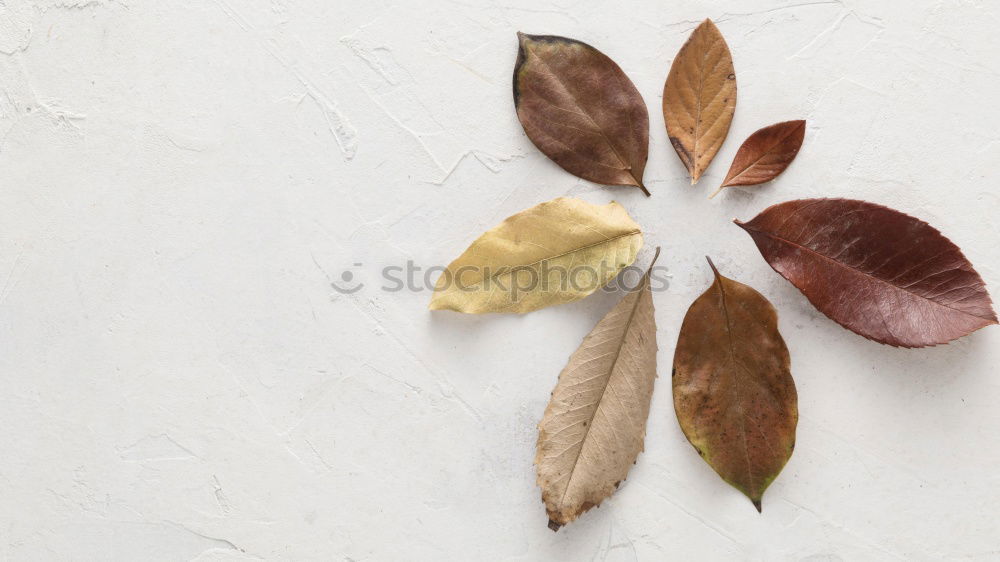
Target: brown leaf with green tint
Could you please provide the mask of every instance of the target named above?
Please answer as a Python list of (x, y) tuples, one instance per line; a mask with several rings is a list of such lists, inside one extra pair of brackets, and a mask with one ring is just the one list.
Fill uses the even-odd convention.
[(690, 307), (682, 324), (675, 353), (672, 380), (675, 411), (684, 434), (702, 457), (724, 480), (745, 494), (760, 512), (763, 492), (777, 476), (792, 454), (798, 417), (796, 388), (790, 373), (790, 356), (779, 331), (777, 314), (773, 306), (759, 293), (750, 287), (722, 276), (709, 259), (715, 278), (713, 283)]
[(650, 271), (659, 253), (658, 248), (656, 255), (636, 289), (628, 293), (596, 326), (572, 355), (562, 371), (540, 424), (536, 458), (537, 478), (549, 518), (549, 527), (554, 530), (570, 522), (611, 495), (625, 477), (642, 449), (656, 370), (656, 330), (650, 282)]
[(717, 153), (727, 135), (735, 111), (737, 88), (733, 63), (729, 49), (721, 33), (711, 20), (706, 19), (692, 34), (674, 59), (663, 92), (663, 113), (669, 138), (675, 150), (689, 172), (692, 185), (696, 183)]
[(784, 171), (795, 158), (803, 142), (806, 124), (805, 120), (793, 120), (779, 123), (760, 129), (748, 137), (740, 147), (725, 179), (717, 191), (709, 197), (713, 197), (725, 187), (757, 185), (772, 180)]
[(617, 64), (604, 54), (588, 44), (564, 37), (518, 33), (519, 49), (513, 77), (514, 101), (518, 117), (529, 139), (546, 155), (567, 171), (583, 179), (606, 185), (637, 186), (649, 195), (642, 180), (647, 158), (649, 126), (647, 109), (637, 89)]
[(816, 308), (844, 327), (866, 338), (888, 345), (911, 348), (943, 344), (998, 321), (983, 280), (957, 246), (927, 223), (898, 211), (865, 201), (842, 199), (801, 199), (770, 206), (747, 223), (735, 222), (749, 234), (770, 266), (798, 288)]

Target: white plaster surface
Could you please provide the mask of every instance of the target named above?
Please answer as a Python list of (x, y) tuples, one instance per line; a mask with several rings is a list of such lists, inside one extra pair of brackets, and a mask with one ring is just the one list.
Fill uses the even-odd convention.
[[(368, 2), (316, 0), (0, 0), (0, 560), (430, 560), (994, 560), (1000, 557), (1000, 329), (992, 327), (944, 347), (894, 350), (852, 335), (822, 315), (770, 268), (731, 218), (748, 219), (770, 204), (799, 197), (844, 196), (884, 203), (929, 221), (961, 246), (996, 295), (1000, 295), (1000, 111), (1000, 5), (983, 0), (649, 1), (621, 3), (597, 0)], [(429, 292), (381, 292), (381, 267), (447, 264), (484, 230), (523, 208), (563, 195), (623, 203), (648, 234), (639, 264), (660, 244), (670, 288), (656, 294), (660, 366), (644, 454), (614, 497), (557, 534), (548, 530), (532, 467), (537, 424), (560, 369), (582, 338), (618, 298), (607, 294), (521, 316), (474, 317), (426, 310)], [(727, 275), (757, 288), (776, 305), (791, 354), (801, 411), (797, 451), (764, 498), (763, 515), (715, 475), (686, 442), (674, 418), (669, 382), (674, 342), (686, 307), (710, 282), (707, 253)], [(514, 115), (510, 83), (518, 30), (572, 36), (601, 48), (632, 77), (650, 110), (649, 200), (636, 189), (599, 187), (564, 173), (529, 144)], [(715, 19), (734, 52), (740, 96), (729, 139), (699, 186), (692, 189), (666, 138), (659, 105), (670, 61), (692, 29), (706, 16)], [(752, 191), (731, 190), (709, 201), (742, 139), (761, 126), (793, 118), (809, 119), (799, 158), (777, 182)], [(348, 269), (365, 288), (343, 296), (330, 286)]]

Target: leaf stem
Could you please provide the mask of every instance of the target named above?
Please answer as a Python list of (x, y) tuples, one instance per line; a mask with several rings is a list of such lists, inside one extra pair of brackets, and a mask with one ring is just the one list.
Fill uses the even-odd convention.
[(709, 256), (705, 256), (707, 261), (711, 268), (717, 280), (721, 276), (718, 270)]
[(654, 257), (653, 257), (647, 270), (647, 274), (650, 271), (655, 264), (660, 254), (661, 248), (660, 246), (656, 246), (655, 252)]

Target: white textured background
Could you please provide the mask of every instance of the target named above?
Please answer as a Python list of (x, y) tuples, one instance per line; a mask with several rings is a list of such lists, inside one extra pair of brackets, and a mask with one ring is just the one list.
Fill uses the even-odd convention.
[[(1000, 556), (1000, 329), (992, 327), (944, 347), (901, 351), (863, 340), (825, 318), (769, 267), (731, 217), (748, 219), (771, 203), (800, 197), (847, 196), (886, 204), (923, 218), (953, 238), (1000, 296), (1000, 111), (1000, 5), (984, 1), (643, 1), (624, 6), (600, 0), (371, 2), (312, 0), (0, 0), (0, 560), (691, 560), (995, 559)], [(450, 262), (481, 232), (519, 210), (562, 195), (623, 203), (647, 231), (647, 249), (662, 244), (672, 286), (656, 295), (660, 366), (645, 452), (615, 497), (556, 534), (548, 530), (531, 463), (538, 420), (565, 359), (618, 297), (608, 294), (522, 316), (475, 317), (426, 311), (428, 292), (380, 292), (380, 268), (412, 260), (423, 266)], [(757, 288), (777, 306), (799, 393), (801, 418), (795, 455), (765, 497), (763, 515), (713, 473), (684, 439), (674, 418), (669, 383), (673, 346), (684, 311), (711, 279), (702, 256), (710, 253), (725, 274)], [(518, 31), (570, 35), (603, 49), (635, 81), (650, 110), (649, 200), (636, 189), (598, 187), (566, 174), (532, 147), (515, 119), (510, 82)], [(703, 17), (715, 18), (734, 54), (740, 97), (728, 140), (700, 186), (692, 189), (666, 138), (659, 109), (662, 85), (674, 54)], [(744, 137), (761, 126), (793, 118), (809, 119), (805, 145), (791, 168), (772, 185), (707, 199)], [(346, 269), (366, 287), (348, 297), (330, 288)]]

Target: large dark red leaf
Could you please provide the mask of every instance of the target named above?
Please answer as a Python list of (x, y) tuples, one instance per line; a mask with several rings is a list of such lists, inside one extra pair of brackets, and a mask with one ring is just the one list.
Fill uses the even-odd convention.
[(595, 48), (582, 42), (558, 36), (536, 36), (519, 33), (519, 51), (514, 72), (514, 99), (518, 117), (529, 139), (546, 155), (570, 173), (587, 180), (602, 184), (637, 186), (649, 195), (642, 181), (648, 150), (648, 112), (637, 89), (616, 63)]
[(836, 199), (803, 199), (772, 206), (747, 223), (735, 222), (749, 233), (765, 258), (774, 269), (798, 288), (822, 312), (846, 328), (874, 341), (900, 347), (921, 347), (945, 343), (998, 321), (983, 280), (957, 246), (925, 222), (883, 206), (858, 200)]

